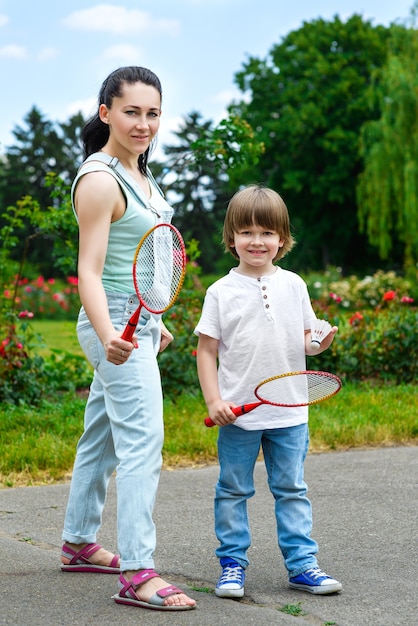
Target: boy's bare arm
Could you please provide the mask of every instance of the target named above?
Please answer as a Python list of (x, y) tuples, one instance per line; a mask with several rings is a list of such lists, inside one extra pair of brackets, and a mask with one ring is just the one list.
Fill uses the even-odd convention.
[(208, 409), (208, 413), (213, 422), (220, 426), (225, 425), (235, 420), (236, 416), (232, 413), (231, 408), (235, 406), (233, 402), (224, 401), (220, 396), (218, 381), (217, 363), (218, 345), (219, 341), (206, 335), (200, 334), (197, 349), (197, 368), (199, 380), (203, 395)]

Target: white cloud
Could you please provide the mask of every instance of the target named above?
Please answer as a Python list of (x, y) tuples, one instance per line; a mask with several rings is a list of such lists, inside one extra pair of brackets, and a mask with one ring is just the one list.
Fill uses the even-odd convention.
[(118, 45), (112, 46), (106, 49), (103, 54), (103, 58), (115, 61), (121, 65), (138, 64), (138, 60), (141, 54), (140, 49), (134, 46), (127, 44)]
[(92, 97), (82, 100), (74, 101), (67, 106), (63, 116), (64, 119), (68, 119), (68, 118), (81, 112), (85, 120), (91, 117), (96, 113), (97, 107), (97, 97)]
[(54, 58), (59, 55), (59, 51), (55, 48), (50, 47), (48, 48), (41, 49), (37, 56), (37, 60), (41, 62), (47, 61)]
[(8, 16), (1, 14), (0, 15), (0, 27), (4, 26), (5, 25), (9, 22), (9, 20)]
[(71, 28), (79, 30), (109, 32), (115, 34), (127, 35), (142, 32), (148, 34), (160, 32), (175, 36), (179, 34), (180, 24), (178, 20), (158, 19), (153, 18), (150, 13), (135, 9), (131, 10), (121, 7), (106, 4), (102, 4), (91, 8), (79, 11), (73, 13), (63, 20), (64, 24)]
[(211, 98), (211, 102), (225, 106), (227, 106), (234, 100), (242, 100), (243, 98), (242, 92), (237, 89), (233, 89), (229, 90), (225, 90), (217, 93)]
[(23, 59), (27, 58), (27, 51), (24, 47), (16, 45), (8, 45), (0, 48), (0, 58), (19, 59)]

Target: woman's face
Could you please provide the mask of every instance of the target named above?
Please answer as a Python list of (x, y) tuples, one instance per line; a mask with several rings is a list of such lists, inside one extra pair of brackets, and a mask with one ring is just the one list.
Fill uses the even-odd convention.
[(161, 98), (158, 90), (152, 86), (138, 82), (133, 84), (124, 84), (121, 97), (114, 97), (111, 108), (103, 104), (99, 108), (100, 119), (109, 125), (110, 136), (109, 141), (113, 146), (115, 141), (122, 148), (132, 154), (139, 155), (145, 152), (156, 135), (159, 129), (161, 112)]

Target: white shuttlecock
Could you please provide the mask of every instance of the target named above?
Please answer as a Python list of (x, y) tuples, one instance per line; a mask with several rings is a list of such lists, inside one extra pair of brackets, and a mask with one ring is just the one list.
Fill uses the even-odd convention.
[(311, 347), (314, 349), (319, 349), (321, 343), (324, 338), (328, 335), (331, 330), (332, 326), (328, 321), (315, 318), (312, 322), (311, 327)]

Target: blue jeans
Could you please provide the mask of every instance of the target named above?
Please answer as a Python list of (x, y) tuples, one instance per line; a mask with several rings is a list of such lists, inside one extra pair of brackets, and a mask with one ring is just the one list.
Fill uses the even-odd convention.
[[(152, 516), (162, 461), (163, 429), (163, 405), (160, 375), (156, 357), (160, 342), (160, 327), (159, 316), (152, 316), (143, 309), (137, 330), (139, 348), (134, 349), (126, 364), (116, 366), (105, 359), (104, 349), (82, 307), (78, 320), (77, 331), (80, 344), (94, 369), (94, 375), (84, 415), (84, 431), (78, 444), (62, 538), (71, 543), (94, 543), (100, 526), (110, 477), (116, 468), (118, 550), (121, 556), (121, 571), (154, 567), (153, 554), (157, 537)], [(108, 293), (109, 312), (114, 326), (122, 331), (138, 303), (136, 296)]]
[(261, 446), (268, 477), (269, 488), (274, 498), (278, 541), (289, 577), (293, 577), (306, 570), (317, 565), (316, 555), (318, 551), (317, 543), (310, 537), (312, 526), (312, 515), (311, 504), (306, 495), (308, 487), (304, 481), (304, 465), (309, 443), (309, 433), (307, 423), (297, 426), (279, 429), (248, 431), (233, 425), (224, 426), (219, 429), (218, 442), (218, 452), (220, 467), (220, 475), (216, 486), (215, 503), (215, 531), (220, 544), (216, 551), (217, 558), (232, 557), (246, 569), (249, 563), (247, 552), (251, 544), (251, 538), (247, 510), (247, 500), (254, 495), (254, 468)]

